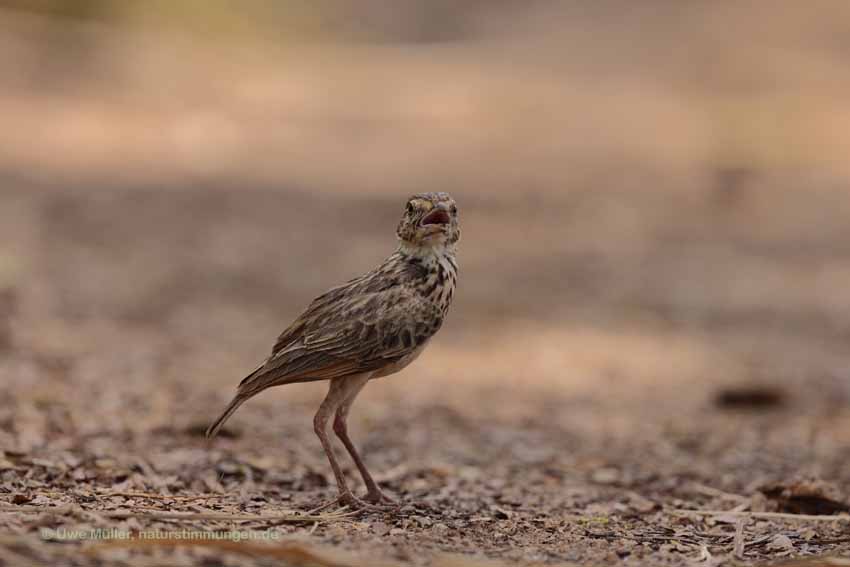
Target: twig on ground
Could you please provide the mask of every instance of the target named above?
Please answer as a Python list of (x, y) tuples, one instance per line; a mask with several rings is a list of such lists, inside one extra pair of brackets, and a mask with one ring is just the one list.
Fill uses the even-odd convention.
[[(313, 514), (325, 509), (331, 506), (339, 501), (339, 498), (336, 498), (325, 503), (321, 505), (306, 512), (308, 514)], [(345, 506), (341, 508), (340, 507), (339, 511), (345, 510), (349, 506)]]
[(94, 493), (99, 497), (115, 497), (138, 498), (158, 499), (169, 500), (187, 501), (220, 498), (225, 498), (229, 495), (223, 494), (211, 494), (184, 496), (158, 494), (154, 493), (138, 492), (121, 491), (117, 492), (108, 492)]
[(65, 505), (52, 507), (27, 505), (16, 505), (0, 504), (0, 513), (4, 512), (15, 513), (53, 513), (55, 514), (64, 515), (77, 512), (78, 508), (72, 505)]
[(114, 519), (125, 519), (134, 518), (141, 519), (198, 521), (202, 520), (239, 521), (295, 523), (343, 520), (359, 513), (359, 511), (348, 511), (344, 509), (323, 514), (317, 514), (294, 512), (262, 515), (258, 514), (231, 514), (211, 512), (169, 512), (152, 509), (146, 509), (141, 512), (134, 511), (96, 512), (87, 510), (76, 506), (68, 505), (56, 507), (24, 506), (0, 506), (0, 512), (31, 513), (52, 513), (62, 515), (72, 514), (79, 515), (96, 514), (99, 518)]
[(744, 529), (746, 522), (746, 518), (740, 518), (735, 526), (735, 535), (733, 541), (733, 555), (740, 560), (744, 558), (745, 541), (744, 536)]
[[(100, 492), (91, 492), (90, 494), (97, 497), (117, 497), (158, 499), (184, 501), (199, 500), (219, 498), (227, 498), (227, 494), (180, 495), (167, 495), (154, 493), (135, 491), (104, 491)], [(47, 490), (45, 491), (35, 491), (36, 495), (52, 497), (67, 497), (70, 493)]]
[(809, 515), (774, 512), (755, 512), (733, 511), (711, 510), (675, 510), (671, 513), (678, 516), (723, 516), (760, 518), (765, 519), (781, 519), (807, 521), (842, 521), (846, 522), (850, 521), (850, 515)]
[(200, 513), (184, 512), (170, 512), (148, 511), (142, 512), (124, 511), (103, 513), (104, 517), (112, 519), (125, 519), (132, 518), (141, 519), (197, 521), (201, 520), (269, 522), (291, 522), (295, 523), (342, 520), (360, 512), (339, 513), (335, 512), (316, 515), (311, 515), (294, 512), (285, 514), (270, 514), (266, 515), (254, 514), (232, 514), (209, 512)]

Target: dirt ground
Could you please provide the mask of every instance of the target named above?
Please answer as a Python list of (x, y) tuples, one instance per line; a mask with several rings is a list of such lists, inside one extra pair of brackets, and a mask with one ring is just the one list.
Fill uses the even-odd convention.
[[(283, 76), (247, 75), (228, 91), (228, 74), (198, 58), (164, 58), (165, 47), (136, 38), (104, 53), (138, 49), (172, 89), (166, 93), (135, 77), (124, 53), (122, 82), (114, 93), (63, 79), (54, 92), (7, 78), (0, 88), (0, 107), (9, 126), (0, 133), (0, 465), (0, 565), (453, 565), (503, 564), (662, 565), (847, 564), (850, 553), (850, 224), (850, 184), (839, 128), (823, 151), (779, 155), (760, 141), (731, 157), (704, 150), (699, 133), (705, 117), (642, 74), (629, 75), (601, 56), (593, 73), (575, 58), (563, 99), (548, 69), (525, 68), (522, 80), (501, 75), (472, 46), (453, 45), (422, 54), (392, 48), (339, 60), (323, 52), (321, 74), (294, 63)], [(351, 413), (352, 436), (381, 485), (404, 504), (398, 513), (352, 513), (331, 506), (335, 484), (311, 424), (326, 385), (306, 384), (272, 390), (246, 404), (212, 444), (202, 436), (241, 380), (268, 352), (276, 336), (318, 292), (367, 270), (394, 249), (394, 226), (410, 192), (446, 189), (457, 199), (461, 214), (460, 286), (445, 326), (424, 355), (403, 373), (368, 384)], [(18, 70), (32, 54), (33, 34), (60, 42), (63, 32), (17, 15), (16, 34), (3, 27), (0, 68)], [(403, 62), (407, 76), (444, 86), (434, 91), (377, 88)], [(817, 110), (847, 107), (839, 88), (833, 98), (803, 90), (793, 102)], [(527, 112), (533, 100), (549, 112), (516, 121), (506, 110)], [(546, 145), (553, 121), (569, 140)], [(352, 97), (345, 106), (328, 92), (329, 84)], [(656, 141), (646, 134), (658, 122), (667, 129)], [(355, 469), (346, 458), (346, 473), (361, 491)], [(725, 25), (694, 17), (701, 30)], [(770, 93), (781, 91), (784, 79), (772, 77)], [(518, 88), (490, 97), (493, 85)], [(676, 60), (655, 72), (677, 74)], [(634, 58), (658, 56), (652, 44)], [(835, 66), (834, 85), (850, 78)], [(616, 119), (599, 121), (604, 106)], [(755, 57), (752, 78), (765, 66)]]
[[(546, 234), (550, 254), (500, 263), (501, 245), (476, 243), (490, 222), (502, 227), (502, 235), (524, 231), (523, 203), (461, 202), (464, 221), (463, 285), (447, 327), (427, 354), (405, 373), (371, 384), (352, 412), (354, 435), (384, 486), (406, 504), (400, 514), (374, 514), (291, 523), (156, 519), (152, 511), (271, 514), (315, 509), (333, 496), (335, 489), (310, 421), (325, 386), (299, 385), (266, 394), (239, 411), (223, 436), (208, 447), (201, 432), (229, 398), (238, 379), (266, 352), (274, 335), (325, 282), (338, 281), (375, 262), (391, 248), (398, 199), (321, 201), (307, 194), (264, 189), (49, 189), (7, 181), (2, 196), (4, 243), (15, 242), (24, 279), (4, 289), (2, 443), (3, 561), (96, 563), (137, 564), (146, 560), (239, 565), (248, 543), (226, 553), (202, 546), (125, 548), (116, 542), (43, 541), (40, 529), (197, 530), (273, 530), (285, 539), (400, 563), (421, 563), (447, 552), (514, 562), (682, 564), (732, 560), (738, 515), (687, 515), (686, 510), (830, 513), (846, 509), (850, 450), (846, 330), (817, 309), (824, 296), (757, 309), (765, 291), (741, 306), (699, 295), (693, 304), (681, 279), (660, 277), (665, 268), (698, 280), (722, 277), (705, 263), (707, 245), (716, 257), (768, 254), (771, 272), (791, 278), (812, 260), (797, 247), (750, 240), (744, 224), (723, 210), (691, 223), (703, 206), (679, 202), (681, 215), (652, 228), (657, 240), (633, 255), (552, 256), (581, 224), (539, 216), (536, 229)], [(762, 518), (743, 521), (740, 560), (747, 563), (787, 556), (849, 552), (847, 515), (832, 521)], [(606, 214), (598, 193), (587, 193), (582, 206)], [(260, 551), (256, 563), (273, 563), (275, 555)], [(727, 273), (733, 287), (753, 284)]]

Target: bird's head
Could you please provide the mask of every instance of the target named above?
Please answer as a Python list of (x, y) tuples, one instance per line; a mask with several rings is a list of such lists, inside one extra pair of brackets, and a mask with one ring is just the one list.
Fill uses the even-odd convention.
[(436, 247), (455, 244), (460, 238), (460, 231), (457, 208), (455, 202), (449, 194), (442, 192), (432, 192), (414, 195), (407, 201), (405, 211), (397, 229), (397, 235), (404, 245), (420, 248)]

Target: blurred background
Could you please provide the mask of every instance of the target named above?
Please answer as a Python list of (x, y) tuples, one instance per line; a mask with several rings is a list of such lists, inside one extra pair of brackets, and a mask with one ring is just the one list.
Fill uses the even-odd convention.
[[(606, 463), (622, 471), (626, 453), (667, 447), (653, 465), (636, 456), (629, 466), (705, 467), (704, 476), (737, 491), (785, 470), (847, 484), (850, 453), (850, 58), (850, 4), (845, 2), (553, 1), (333, 1), (2, 0), (0, 8), (0, 371), (8, 396), (0, 405), (0, 445), (19, 451), (145, 452), (184, 434), (191, 438), (216, 415), (242, 377), (267, 355), (275, 337), (315, 295), (374, 266), (395, 248), (394, 228), (408, 194), (448, 190), (459, 203), (462, 225), (460, 288), (447, 323), (424, 357), (403, 373), (370, 386), (353, 411), (352, 422), (377, 468), (408, 462), (459, 463), (477, 451), (542, 451), (581, 476)], [(243, 455), (273, 447), (271, 459), (306, 453), (326, 472), (309, 420), (325, 388), (314, 384), (270, 391), (247, 405), (231, 421), (235, 437), (218, 446)], [(517, 431), (535, 431), (549, 439), (529, 444)], [(487, 437), (487, 423), (505, 426), (502, 437)]]

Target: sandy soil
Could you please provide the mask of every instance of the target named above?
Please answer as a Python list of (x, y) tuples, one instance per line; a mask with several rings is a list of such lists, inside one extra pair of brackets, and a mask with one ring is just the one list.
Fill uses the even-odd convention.
[[(204, 546), (127, 548), (103, 541), (91, 557), (92, 542), (47, 543), (39, 529), (197, 530), (270, 529), (286, 539), (397, 561), (420, 563), (447, 551), (512, 561), (680, 564), (732, 558), (738, 515), (686, 515), (685, 510), (787, 511), (817, 514), (845, 510), (850, 442), (845, 336), (839, 313), (832, 325), (818, 306), (838, 299), (815, 295), (791, 300), (792, 286), (746, 294), (753, 281), (722, 270), (723, 265), (750, 266), (741, 256), (757, 255), (776, 276), (791, 277), (812, 259), (794, 247), (751, 240), (732, 211), (709, 212), (697, 203), (648, 230), (658, 241), (606, 246), (606, 230), (594, 240), (603, 250), (572, 257), (574, 224), (538, 216), (535, 230), (546, 236), (548, 253), (513, 251), (512, 262), (495, 261), (505, 252), (482, 228), (495, 223), (505, 233), (522, 230), (522, 205), (464, 203), (463, 287), (445, 330), (424, 358), (404, 373), (370, 385), (352, 412), (354, 435), (383, 484), (406, 504), (399, 515), (376, 514), (290, 523), (168, 520), (145, 516), (154, 510), (267, 514), (317, 508), (335, 492), (310, 420), (325, 387), (318, 384), (293, 386), (261, 396), (238, 413), (222, 438), (207, 447), (201, 431), (228, 399), (238, 379), (265, 353), (276, 333), (318, 289), (367, 267), (391, 249), (398, 199), (326, 200), (302, 193), (259, 189), (53, 189), (6, 181), (2, 195), (5, 281), (2, 373), (8, 394), (1, 406), (4, 559), (64, 557), (82, 564), (103, 560), (136, 565), (154, 559), (235, 563), (251, 545), (224, 553)], [(742, 521), (740, 561), (849, 551), (847, 517), (830, 521), (762, 518)], [(726, 288), (689, 295), (712, 280), (726, 278)], [(586, 194), (584, 207), (610, 214), (595, 202), (605, 196)], [(739, 293), (741, 305), (712, 296)], [(783, 302), (766, 301), (769, 293), (786, 294)], [(664, 268), (692, 279), (664, 277)]]

